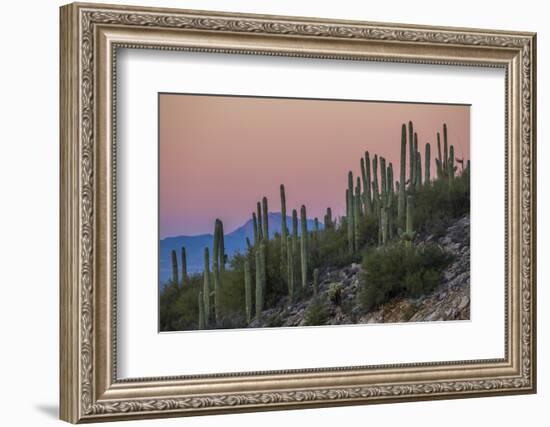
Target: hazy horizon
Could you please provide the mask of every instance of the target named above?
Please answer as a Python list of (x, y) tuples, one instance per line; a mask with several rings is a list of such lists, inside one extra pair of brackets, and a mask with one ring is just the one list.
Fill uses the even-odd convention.
[(160, 191), (160, 238), (184, 235), (212, 234), (215, 217), (223, 220), (226, 235), (248, 221), (262, 197), (267, 196), (270, 213), (280, 213), (279, 184), (285, 184), (288, 216), (305, 203), (308, 218), (318, 217), (321, 222), (329, 205), (335, 217), (344, 214), (348, 171), (352, 170), (355, 177), (360, 172), (359, 163), (365, 151), (369, 151), (372, 159), (375, 153), (393, 163), (394, 179), (399, 179), (401, 124), (412, 120), (418, 136), (419, 150), (424, 158), (425, 142), (431, 143), (431, 171), (434, 176), (437, 147), (436, 132), (442, 133), (443, 122), (447, 123), (449, 143), (454, 145), (456, 158), (470, 159), (470, 106), (462, 105), (397, 103), (390, 102), (324, 100), (163, 94), (159, 97)]

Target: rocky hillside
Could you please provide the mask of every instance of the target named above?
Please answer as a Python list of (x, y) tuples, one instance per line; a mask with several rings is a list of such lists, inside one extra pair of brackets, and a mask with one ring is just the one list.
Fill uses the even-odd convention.
[(254, 320), (249, 327), (262, 327), (303, 326), (308, 324), (308, 315), (316, 301), (322, 301), (325, 308), (321, 315), (326, 318), (325, 325), (368, 323), (410, 322), (457, 320), (470, 319), (470, 216), (466, 215), (447, 227), (445, 231), (438, 237), (431, 235), (419, 237), (417, 244), (436, 243), (444, 250), (454, 255), (453, 261), (443, 272), (443, 282), (431, 293), (415, 299), (409, 298), (397, 298), (371, 311), (365, 311), (360, 305), (357, 298), (360, 288), (361, 265), (356, 264), (340, 269), (329, 269), (320, 273), (319, 295), (316, 300), (312, 298), (289, 305), (287, 300), (282, 300), (276, 307), (263, 311), (262, 321)]

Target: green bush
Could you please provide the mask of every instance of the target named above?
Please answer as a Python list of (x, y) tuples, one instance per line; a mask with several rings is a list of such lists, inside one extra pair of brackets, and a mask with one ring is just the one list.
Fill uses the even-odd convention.
[(424, 186), (421, 191), (417, 192), (415, 196), (414, 223), (417, 231), (422, 231), (439, 236), (443, 234), (446, 229), (449, 222), (470, 212), (470, 180), (468, 172), (455, 177), (452, 185), (450, 186), (448, 180), (436, 180), (429, 186)]
[(305, 313), (304, 319), (305, 325), (310, 326), (317, 326), (326, 324), (329, 318), (329, 311), (326, 302), (320, 298), (315, 298), (309, 305)]
[(369, 310), (398, 296), (417, 297), (429, 293), (441, 282), (441, 274), (443, 270), (451, 261), (451, 257), (436, 245), (425, 245), (421, 247), (408, 247), (401, 241), (388, 246), (369, 251), (364, 257), (362, 266), (363, 270), (361, 277), (361, 287), (359, 298), (364, 309)]

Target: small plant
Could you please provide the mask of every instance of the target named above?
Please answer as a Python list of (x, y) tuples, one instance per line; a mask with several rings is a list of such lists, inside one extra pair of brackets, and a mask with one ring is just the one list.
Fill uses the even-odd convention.
[(320, 298), (315, 298), (309, 305), (305, 313), (305, 318), (304, 318), (306, 326), (317, 326), (326, 324), (328, 320), (329, 316), (329, 312), (325, 302)]
[(332, 284), (331, 284), (328, 291), (328, 295), (329, 299), (332, 303), (336, 305), (340, 305), (341, 303), (341, 296), (343, 288), (342, 284), (340, 283), (334, 283)]

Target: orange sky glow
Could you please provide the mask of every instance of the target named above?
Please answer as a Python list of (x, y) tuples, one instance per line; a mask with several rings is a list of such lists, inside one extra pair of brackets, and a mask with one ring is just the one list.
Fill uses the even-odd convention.
[(159, 98), (160, 154), (160, 237), (212, 233), (215, 218), (222, 219), (227, 234), (247, 221), (263, 196), (268, 198), (270, 212), (280, 212), (279, 184), (286, 186), (287, 214), (305, 204), (308, 218), (318, 217), (322, 221), (326, 208), (330, 206), (335, 216), (344, 214), (348, 171), (360, 174), (360, 160), (365, 151), (384, 157), (393, 164), (395, 178), (399, 180), (399, 165), (401, 125), (411, 120), (418, 134), (419, 148), (424, 164), (424, 148), (426, 141), (432, 144), (432, 176), (435, 170), (436, 134), (447, 122), (449, 143), (454, 145), (456, 158), (470, 159), (470, 107), (465, 105), (423, 104), (243, 97), (161, 94)]

